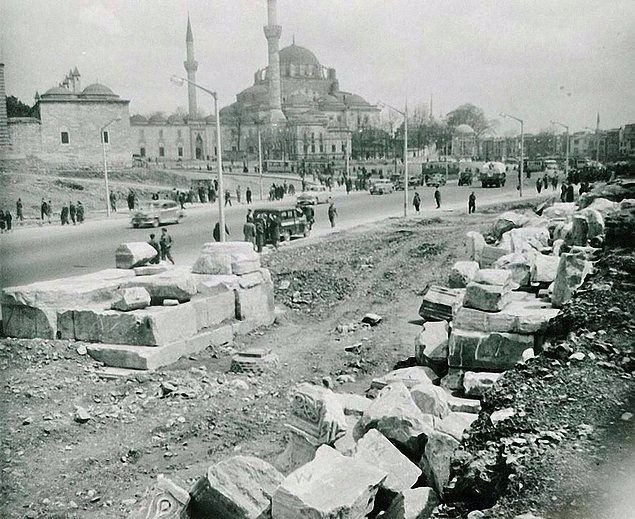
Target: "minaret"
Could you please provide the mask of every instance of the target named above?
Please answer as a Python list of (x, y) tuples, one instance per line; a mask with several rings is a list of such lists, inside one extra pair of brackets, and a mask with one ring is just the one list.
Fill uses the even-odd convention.
[[(187, 77), (189, 81), (196, 82), (196, 72), (198, 68), (198, 63), (194, 57), (194, 44), (190, 20), (189, 15), (188, 16), (186, 39), (187, 58), (184, 62), (184, 67), (187, 72)], [(188, 93), (189, 115), (189, 119), (196, 119), (198, 116), (196, 88), (193, 84), (188, 83)]]
[(269, 122), (273, 123), (285, 121), (286, 120), (281, 108), (281, 86), (280, 73), (279, 50), (279, 41), (283, 27), (277, 24), (277, 0), (267, 0), (268, 8), (268, 24), (264, 27), (264, 31), (268, 44), (268, 67), (267, 71), (269, 104)]
[(4, 63), (0, 62), (0, 151), (7, 151), (10, 145), (6, 104), (6, 96), (4, 72)]

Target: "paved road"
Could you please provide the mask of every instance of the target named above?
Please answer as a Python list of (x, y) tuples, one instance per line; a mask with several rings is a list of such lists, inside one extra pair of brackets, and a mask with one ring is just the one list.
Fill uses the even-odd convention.
[[(133, 229), (127, 216), (119, 215), (111, 220), (90, 221), (80, 226), (31, 228), (0, 236), (0, 287), (22, 285), (37, 281), (86, 273), (114, 266), (114, 251), (119, 243), (130, 241), (147, 241), (150, 229)], [(342, 190), (332, 192), (339, 212), (336, 229), (342, 229), (392, 216), (401, 216), (403, 209), (403, 192), (396, 192), (390, 195), (372, 196), (366, 192), (352, 193), (348, 197)], [(212, 240), (212, 229), (217, 219), (216, 206), (206, 205), (186, 209), (186, 216), (179, 225), (170, 225), (169, 230), (174, 239), (173, 255), (177, 263), (193, 262), (202, 245)], [(459, 210), (467, 212), (467, 198), (470, 188), (449, 185), (442, 188), (442, 211), (434, 209), (433, 188), (419, 188), (423, 201), (422, 216), (441, 213), (445, 210)], [(509, 185), (501, 189), (485, 189), (474, 187), (478, 204), (514, 199), (518, 192)], [(228, 208), (226, 217), (231, 239), (242, 240), (242, 228), (247, 208), (243, 205)], [(316, 211), (316, 224), (313, 230), (313, 235), (327, 234), (331, 231), (326, 213), (327, 205), (320, 205)], [(294, 204), (294, 199), (289, 199), (276, 205)], [(262, 205), (256, 202), (255, 207)]]

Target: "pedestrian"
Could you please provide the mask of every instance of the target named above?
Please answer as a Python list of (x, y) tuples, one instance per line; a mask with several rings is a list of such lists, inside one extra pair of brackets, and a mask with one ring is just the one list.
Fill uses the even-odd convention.
[(78, 201), (77, 204), (76, 210), (77, 216), (77, 220), (80, 224), (84, 222), (84, 209), (83, 205), (81, 201)]
[(68, 218), (69, 210), (68, 206), (64, 206), (61, 211), (60, 216), (61, 221), (61, 225), (69, 224)]
[(417, 214), (420, 210), (420, 207), (421, 201), (419, 193), (416, 190), (413, 199), (413, 205)]
[(231, 198), (231, 194), (228, 188), (225, 192), (225, 206), (228, 206), (226, 205), (232, 206)]
[(51, 200), (49, 200), (46, 205), (46, 214), (48, 219), (48, 223), (51, 224), (52, 208), (52, 204)]
[(21, 221), (23, 221), (23, 204), (21, 200), (21, 198), (20, 197), (16, 203), (16, 217)]
[(129, 190), (127, 197), (127, 203), (129, 211), (132, 211), (134, 208), (134, 196), (132, 190)]
[(246, 217), (246, 222), (253, 222), (254, 219), (253, 214), (251, 209), (248, 209), (248, 211)]
[(312, 226), (315, 220), (314, 213), (315, 215), (314, 210), (311, 206), (307, 205), (306, 205), (302, 207), (302, 210), (305, 215), (309, 229), (310, 231), (312, 228)]
[(168, 234), (168, 230), (163, 227), (160, 241), (161, 259), (164, 260), (167, 258), (174, 266), (175, 263), (171, 254), (172, 240), (171, 236)]
[(44, 221), (45, 217), (45, 215), (46, 217), (48, 212), (47, 209), (47, 204), (44, 198), (42, 198), (41, 205), (41, 220)]
[(160, 262), (161, 256), (161, 250), (159, 242), (157, 241), (154, 233), (150, 233), (150, 239), (147, 243), (152, 246), (155, 250), (156, 251), (156, 255), (148, 262), (151, 264), (157, 264)]
[(117, 212), (116, 201), (116, 195), (114, 191), (110, 193), (110, 200), (111, 210), (115, 212)]
[(4, 219), (6, 228), (6, 231), (9, 232), (12, 230), (12, 220), (13, 218), (11, 213), (10, 210), (7, 210), (4, 215)]
[(441, 208), (441, 195), (440, 191), (438, 187), (435, 188), (434, 196), (436, 204), (436, 208), (438, 209)]
[(236, 199), (238, 204), (242, 203), (241, 202), (241, 187), (239, 184), (236, 189)]
[(280, 239), (281, 226), (278, 218), (271, 213), (269, 221), (269, 233), (272, 244), (277, 250)]
[(561, 186), (561, 192), (560, 196), (561, 202), (565, 202), (567, 192), (567, 188), (566, 184), (563, 183)]
[[(220, 224), (221, 223), (217, 222), (213, 230), (213, 237), (216, 242), (220, 242)], [(228, 228), (225, 225), (225, 235), (228, 236), (230, 235)]]
[(573, 183), (569, 183), (566, 189), (566, 202), (574, 202), (574, 188)]
[(71, 202), (69, 202), (69, 212), (70, 218), (74, 226), (75, 224), (76, 226), (76, 209), (75, 205)]
[(542, 187), (543, 184), (541, 179), (539, 177), (536, 181), (536, 188), (538, 193), (541, 193)]
[(552, 179), (552, 191), (556, 191), (558, 184), (558, 176), (556, 175), (554, 175)]
[(4, 233), (5, 231), (5, 218), (4, 211), (0, 209), (0, 233)]
[(243, 232), (245, 241), (251, 243), (255, 247), (255, 243), (256, 227), (252, 220), (246, 221), (243, 227)]
[(252, 192), (250, 187), (248, 186), (246, 190), (246, 202), (248, 205), (252, 203)]
[(468, 214), (470, 214), (475, 213), (476, 207), (476, 196), (474, 191), (472, 191), (469, 196), (468, 203)]
[(264, 220), (263, 215), (259, 215), (255, 221), (255, 235), (256, 251), (261, 253), (265, 244), (265, 236), (266, 228)]
[(328, 217), (331, 225), (331, 229), (335, 227), (335, 222), (337, 214), (337, 210), (334, 205), (334, 201), (331, 201), (328, 210)]

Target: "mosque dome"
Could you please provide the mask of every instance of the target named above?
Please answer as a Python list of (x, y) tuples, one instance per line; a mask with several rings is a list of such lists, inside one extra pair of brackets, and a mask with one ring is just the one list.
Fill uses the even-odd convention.
[(279, 51), (279, 57), (281, 65), (292, 64), (295, 66), (302, 65), (310, 65), (319, 66), (320, 64), (315, 55), (309, 50), (303, 47), (293, 44), (284, 48)]
[(130, 117), (130, 123), (135, 124), (147, 124), (148, 121), (147, 118), (139, 114), (136, 114)]
[(44, 93), (41, 97), (50, 96), (71, 95), (72, 95), (72, 92), (67, 88), (60, 86), (55, 87), (51, 88)]
[(331, 95), (326, 95), (318, 98), (318, 105), (323, 109), (339, 110), (345, 107), (344, 103), (336, 97)]
[(98, 83), (94, 83), (89, 85), (82, 91), (81, 95), (86, 96), (86, 95), (97, 96), (109, 96), (114, 97), (116, 96), (112, 90), (108, 87), (102, 84)]
[(454, 134), (459, 135), (471, 135), (475, 134), (475, 131), (469, 125), (465, 124), (460, 124), (455, 128), (454, 133)]
[(343, 98), (343, 102), (344, 102), (346, 106), (369, 106), (368, 102), (360, 96), (356, 94), (345, 94)]
[(179, 115), (175, 114), (171, 115), (167, 118), (167, 123), (173, 125), (181, 125), (185, 124), (185, 121), (183, 117)]
[(148, 122), (154, 124), (165, 124), (166, 122), (166, 117), (159, 113), (153, 115), (149, 118)]

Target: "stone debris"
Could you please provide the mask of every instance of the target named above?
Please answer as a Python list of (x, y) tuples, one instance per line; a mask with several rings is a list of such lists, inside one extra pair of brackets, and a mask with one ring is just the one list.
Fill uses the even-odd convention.
[(513, 417), (516, 413), (514, 408), (509, 407), (507, 408), (501, 409), (494, 412), (490, 415), (490, 420), (494, 426), (501, 422), (509, 419)]
[(439, 363), (443, 363), (447, 360), (448, 352), (449, 328), (447, 321), (440, 321), (436, 322), (425, 322), (420, 332), (415, 339), (415, 357), (419, 365), (429, 365), (433, 366)]
[(157, 250), (146, 242), (132, 242), (120, 244), (115, 251), (115, 260), (116, 268), (121, 269), (130, 269), (144, 265), (157, 256)]
[(371, 326), (375, 326), (379, 324), (382, 320), (382, 317), (377, 314), (373, 313), (368, 313), (362, 318), (361, 322), (364, 323), (368, 324)]
[(345, 415), (351, 415), (361, 417), (363, 414), (371, 404), (372, 400), (358, 394), (346, 393), (334, 393), (335, 398), (338, 400), (343, 410)]
[(479, 269), (479, 265), (477, 261), (458, 261), (453, 266), (450, 272), (448, 280), (448, 284), (450, 288), (465, 288), (470, 281), (474, 278)]
[(476, 414), (480, 413), (481, 405), (480, 400), (475, 399), (463, 398), (458, 397), (448, 394), (447, 399), (448, 404), (451, 411), (456, 412), (460, 412)]
[(450, 463), (455, 450), (459, 446), (459, 442), (450, 435), (435, 431), (431, 433), (426, 444), (424, 453), (419, 464), (428, 481), (439, 495), (443, 495), (444, 487), (448, 484), (450, 475)]
[(513, 252), (514, 253), (507, 254), (498, 258), (493, 265), (494, 268), (507, 270), (511, 273), (512, 281), (519, 286), (528, 286), (530, 283), (530, 278), (531, 262), (524, 254)]
[(198, 481), (192, 490), (189, 510), (191, 519), (214, 517), (232, 519), (258, 519), (269, 515), (271, 510), (271, 497), (284, 478), (272, 465), (258, 458), (250, 456), (234, 456), (209, 467), (207, 474)]
[(467, 331), (458, 329), (454, 329), (450, 338), (448, 364), (449, 366), (467, 369), (488, 370), (505, 370), (511, 368), (522, 359), (523, 352), (534, 345), (534, 336), (512, 333)]
[(176, 299), (164, 299), (162, 303), (163, 306), (176, 306), (180, 304), (178, 300)]
[(479, 264), (481, 268), (486, 268), (490, 267), (494, 265), (498, 259), (510, 253), (510, 251), (504, 247), (489, 245), (485, 244), (482, 249), (480, 256)]
[(477, 414), (462, 412), (452, 412), (441, 419), (435, 419), (434, 424), (436, 430), (443, 433), (447, 434), (460, 441), (465, 430), (478, 418)]
[(525, 228), (513, 229), (503, 234), (501, 241), (501, 246), (509, 250), (510, 253), (515, 253), (526, 254), (541, 250), (548, 247), (550, 236), (547, 227), (523, 227)]
[(150, 305), (151, 298), (149, 292), (145, 289), (141, 287), (137, 287), (133, 288), (123, 288), (118, 291), (118, 299), (112, 302), (111, 309), (126, 312), (145, 308)]
[(481, 233), (474, 231), (470, 231), (466, 233), (467, 240), (468, 256), (469, 260), (480, 263), (481, 259), (482, 251), (486, 244), (485, 240)]
[(165, 272), (153, 275), (145, 276), (137, 276), (124, 283), (121, 287), (144, 287), (150, 294), (153, 306), (162, 304), (165, 299), (173, 299), (182, 303), (190, 300), (198, 292), (195, 280), (191, 273), (187, 270), (183, 268), (173, 268)]
[(419, 315), (426, 321), (452, 321), (453, 313), (462, 303), (465, 290), (461, 289), (452, 289), (436, 285), (431, 285), (425, 291), (419, 311)]
[(136, 276), (145, 276), (158, 274), (166, 272), (171, 268), (168, 264), (161, 265), (163, 264), (158, 264), (156, 265), (147, 265), (133, 268), (134, 272)]
[(380, 391), (377, 397), (363, 414), (355, 428), (354, 435), (357, 440), (362, 437), (371, 429), (376, 429), (390, 440), (395, 442), (413, 454), (419, 453), (426, 437), (433, 431), (433, 419), (431, 415), (424, 415), (413, 399), (407, 387), (401, 382), (394, 382)]
[(387, 476), (382, 484), (382, 488), (391, 493), (398, 493), (410, 489), (417, 481), (422, 471), (405, 456), (386, 438), (378, 430), (370, 429), (358, 442), (352, 458), (365, 462), (386, 472)]
[(556, 307), (561, 307), (570, 300), (574, 292), (580, 287), (591, 270), (591, 263), (578, 255), (566, 253), (560, 256), (557, 272), (555, 277), (551, 299), (552, 304)]
[(536, 254), (531, 267), (531, 282), (539, 284), (551, 284), (555, 279), (557, 271), (559, 259), (557, 256), (550, 256), (543, 254)]
[(199, 274), (217, 275), (244, 274), (257, 270), (260, 266), (260, 257), (254, 250), (252, 244), (248, 242), (210, 242), (203, 245), (200, 255), (192, 267), (192, 273)]
[(190, 500), (190, 494), (182, 488), (163, 475), (159, 474), (155, 484), (148, 489), (145, 493), (140, 508), (132, 513), (130, 517), (136, 519), (181, 519), (188, 516), (187, 510)]
[(412, 398), (421, 411), (425, 414), (429, 414), (435, 417), (443, 418), (450, 414), (450, 408), (448, 402), (448, 394), (443, 388), (425, 383), (414, 386), (410, 391)]
[(343, 518), (362, 519), (373, 510), (375, 498), (380, 486), (387, 476), (386, 472), (357, 459), (344, 456), (332, 448), (324, 445), (318, 449), (314, 459), (287, 476), (273, 494), (272, 505), (272, 517), (276, 519), (297, 519), (301, 518), (322, 519)]
[(90, 414), (88, 412), (85, 408), (80, 406), (76, 406), (76, 409), (74, 418), (75, 422), (82, 424), (88, 422), (91, 418)]
[(503, 234), (513, 229), (523, 227), (529, 223), (529, 218), (523, 214), (509, 211), (498, 216), (493, 225), (491, 233), (496, 239), (500, 239)]
[(472, 281), (467, 285), (463, 307), (472, 308), (489, 312), (498, 312), (504, 308), (511, 300), (511, 285), (495, 285), (476, 282)]
[(373, 379), (371, 383), (371, 388), (377, 389), (381, 389), (394, 382), (401, 382), (408, 388), (414, 387), (415, 385), (422, 384), (432, 384), (431, 371), (429, 368), (420, 366), (413, 366), (415, 367), (402, 368), (392, 371), (381, 377)]
[(438, 498), (434, 490), (430, 487), (418, 487), (420, 488), (409, 489), (402, 492), (394, 499), (388, 509), (382, 517), (382, 519), (426, 519), (430, 517), (439, 503)]
[(463, 380), (463, 386), (465, 394), (469, 396), (482, 397), (485, 393), (502, 375), (502, 373), (478, 372), (468, 371), (464, 373)]
[(279, 362), (278, 356), (272, 353), (270, 349), (266, 348), (253, 348), (238, 353), (231, 359), (230, 372), (242, 373), (261, 374), (278, 366)]
[[(357, 443), (354, 437), (354, 430), (358, 421), (358, 416), (352, 415), (346, 415), (347, 429), (345, 435), (337, 439), (333, 444), (333, 446), (337, 451), (346, 456), (351, 456), (354, 454)], [(315, 453), (313, 450), (311, 456), (307, 461), (307, 462), (312, 460)]]

